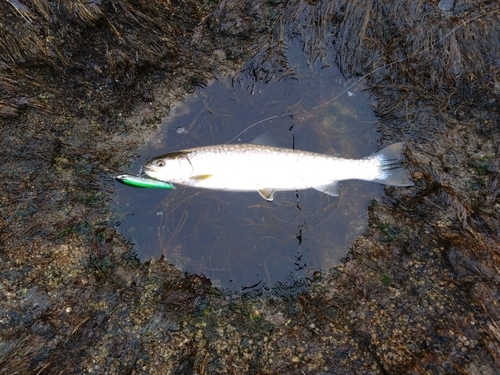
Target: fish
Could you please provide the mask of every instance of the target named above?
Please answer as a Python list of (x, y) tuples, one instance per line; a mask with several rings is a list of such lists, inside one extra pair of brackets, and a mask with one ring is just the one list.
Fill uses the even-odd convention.
[(331, 196), (339, 197), (339, 182), (346, 180), (358, 180), (371, 181), (390, 186), (403, 187), (414, 186), (400, 163), (404, 142), (395, 143), (363, 159), (348, 159), (325, 154), (279, 147), (269, 142), (267, 135), (262, 135), (251, 143), (239, 144), (225, 144), (206, 146), (176, 151), (152, 158), (144, 166), (145, 174), (157, 180), (179, 185), (205, 189), (245, 192), (256, 191), (267, 201), (273, 201), (275, 192), (314, 189)]
[(126, 174), (122, 174), (114, 177), (114, 179), (126, 185), (141, 188), (158, 188), (171, 189), (175, 188), (171, 184), (166, 182), (140, 176), (135, 176)]

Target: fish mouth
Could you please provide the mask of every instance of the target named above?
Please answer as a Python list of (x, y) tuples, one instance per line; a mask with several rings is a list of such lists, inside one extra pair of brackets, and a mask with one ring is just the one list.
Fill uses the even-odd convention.
[(143, 169), (143, 173), (149, 177), (156, 180), (169, 183), (171, 182), (165, 179), (166, 178), (161, 178), (161, 170), (158, 168), (152, 165), (145, 165)]
[(158, 174), (156, 170), (153, 166), (149, 165), (145, 165), (143, 169), (143, 173), (149, 176), (150, 177), (157, 179), (157, 177), (156, 177)]

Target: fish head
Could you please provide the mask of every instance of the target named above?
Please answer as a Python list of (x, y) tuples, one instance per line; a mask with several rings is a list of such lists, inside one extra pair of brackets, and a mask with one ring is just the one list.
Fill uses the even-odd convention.
[(174, 152), (173, 153), (169, 153), (154, 158), (147, 162), (144, 167), (144, 171), (148, 176), (161, 181), (183, 183), (181, 182), (187, 181), (192, 174), (193, 169), (187, 153), (185, 152)]

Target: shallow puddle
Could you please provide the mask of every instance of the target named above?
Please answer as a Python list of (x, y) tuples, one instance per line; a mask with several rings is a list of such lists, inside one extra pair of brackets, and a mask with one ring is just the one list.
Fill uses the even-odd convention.
[[(334, 266), (345, 256), (352, 241), (368, 227), (367, 210), (370, 200), (382, 196), (383, 188), (378, 184), (359, 181), (341, 182), (341, 195), (337, 199), (313, 190), (294, 192), (277, 192), (273, 203), (265, 202), (258, 194), (200, 190), (179, 186), (174, 190), (138, 189), (117, 184), (113, 203), (119, 230), (135, 243), (135, 250), (142, 261), (163, 256), (184, 271), (203, 274), (217, 286), (247, 290), (275, 285), (289, 285), (308, 277), (316, 270)], [(138, 151), (140, 155), (125, 172), (136, 174), (146, 159), (171, 151), (213, 144), (247, 142), (268, 130), (281, 146), (353, 158), (364, 157), (378, 150), (379, 136), (376, 131), (376, 118), (371, 109), (368, 96), (360, 83), (328, 104), (323, 105), (348, 88), (351, 83), (344, 80), (335, 66), (333, 52), (314, 66), (308, 64), (300, 44), (291, 41), (286, 52), (289, 69), (270, 79), (256, 79), (255, 67), (250, 64), (235, 78), (221, 78), (186, 98), (163, 122), (155, 140)], [(249, 126), (264, 119), (268, 119), (243, 132)]]

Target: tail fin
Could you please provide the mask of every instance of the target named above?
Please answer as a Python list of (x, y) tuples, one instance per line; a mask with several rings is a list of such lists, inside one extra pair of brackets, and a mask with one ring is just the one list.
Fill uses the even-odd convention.
[(392, 186), (403, 187), (413, 186), (414, 184), (409, 178), (406, 172), (400, 164), (401, 158), (401, 150), (405, 143), (401, 142), (390, 145), (381, 150), (372, 156), (380, 161), (380, 175), (375, 179), (373, 181), (386, 185)]

